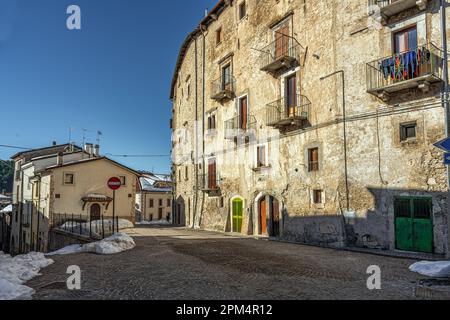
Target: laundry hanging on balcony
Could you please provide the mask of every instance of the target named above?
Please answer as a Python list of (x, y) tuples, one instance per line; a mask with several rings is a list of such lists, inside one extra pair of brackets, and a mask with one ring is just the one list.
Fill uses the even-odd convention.
[(397, 54), (392, 57), (382, 60), (379, 65), (379, 69), (383, 74), (385, 80), (390, 78), (394, 81), (399, 81), (411, 79), (415, 78), (420, 76), (420, 66), (428, 64), (431, 58), (431, 52), (425, 47), (423, 47), (418, 49), (399, 54)]

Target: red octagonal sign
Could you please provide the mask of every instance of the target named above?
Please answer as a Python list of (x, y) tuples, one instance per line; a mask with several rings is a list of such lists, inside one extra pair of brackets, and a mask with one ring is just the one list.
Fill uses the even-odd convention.
[(107, 184), (110, 189), (114, 190), (118, 190), (121, 186), (121, 181), (120, 179), (116, 177), (113, 177), (109, 179)]

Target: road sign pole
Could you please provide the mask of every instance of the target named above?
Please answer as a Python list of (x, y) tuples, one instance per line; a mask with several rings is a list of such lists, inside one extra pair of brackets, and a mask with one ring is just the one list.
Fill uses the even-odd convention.
[(115, 227), (114, 229), (115, 225), (115, 190), (113, 190), (113, 217), (112, 228), (114, 234)]

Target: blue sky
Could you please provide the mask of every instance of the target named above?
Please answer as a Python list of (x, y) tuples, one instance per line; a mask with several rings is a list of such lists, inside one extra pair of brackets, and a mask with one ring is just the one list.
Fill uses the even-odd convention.
[[(102, 131), (101, 144), (102, 153), (142, 155), (155, 154), (170, 155), (170, 137), (169, 120), (171, 116), (171, 104), (169, 98), (170, 83), (179, 48), (186, 35), (196, 26), (203, 17), (205, 8), (212, 8), (217, 0), (174, 0), (170, 1), (138, 0), (0, 0), (0, 144), (33, 148), (47, 146), (53, 141), (64, 143), (69, 140), (69, 128), (73, 126), (72, 140), (82, 145), (83, 128), (90, 130), (86, 133), (87, 141), (95, 143), (97, 130)], [(112, 158), (136, 169), (170, 172), (170, 158)], [(69, 31), (66, 27), (66, 8), (74, 3), (81, 8), (82, 30)], [(18, 150), (0, 148), (0, 159), (7, 159)]]

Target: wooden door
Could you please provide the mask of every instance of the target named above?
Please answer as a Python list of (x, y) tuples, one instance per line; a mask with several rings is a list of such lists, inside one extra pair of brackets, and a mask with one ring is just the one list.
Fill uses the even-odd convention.
[(433, 237), (432, 208), (432, 200), (428, 198), (400, 198), (395, 200), (394, 208), (395, 218), (396, 248), (400, 250), (431, 253), (433, 252)]
[(208, 163), (208, 189), (213, 190), (217, 189), (217, 182), (216, 167), (216, 163), (215, 159), (210, 159)]
[(271, 236), (274, 237), (279, 237), (280, 233), (280, 217), (279, 204), (278, 200), (273, 197), (271, 197)]
[(289, 52), (289, 43), (290, 37), (289, 39), (290, 29), (289, 24), (286, 23), (281, 27), (274, 31), (275, 33), (275, 60), (277, 60), (286, 56), (288, 56)]
[(296, 75), (293, 75), (285, 79), (286, 105), (286, 112), (288, 117), (294, 117), (298, 115), (297, 104), (297, 92)]
[(259, 205), (259, 233), (260, 235), (264, 235), (267, 234), (267, 204), (266, 197), (265, 197), (261, 199)]
[(248, 129), (247, 128), (248, 118), (248, 98), (246, 97), (244, 97), (239, 100), (239, 129), (244, 130)]
[(101, 214), (101, 208), (99, 204), (95, 203), (91, 205), (90, 210), (90, 219), (93, 221), (100, 220)]

